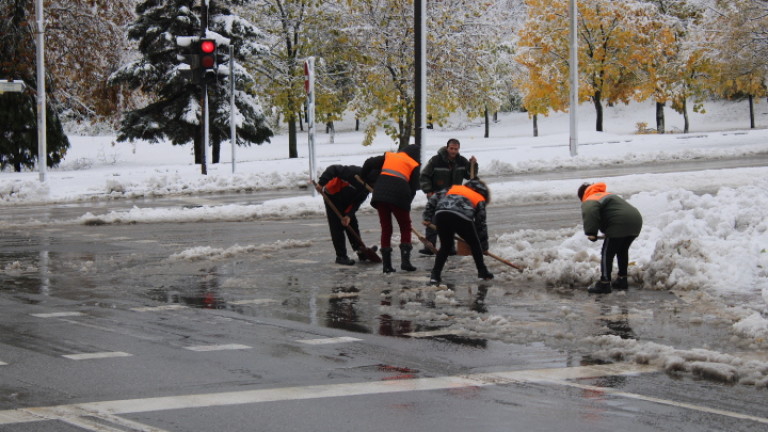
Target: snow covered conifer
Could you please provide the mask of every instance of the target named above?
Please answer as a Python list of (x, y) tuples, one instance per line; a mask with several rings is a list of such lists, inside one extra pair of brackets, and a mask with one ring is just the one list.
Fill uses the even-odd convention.
[[(197, 0), (141, 0), (136, 7), (137, 20), (128, 27), (128, 37), (138, 42), (140, 57), (116, 71), (110, 78), (111, 83), (125, 85), (132, 89), (140, 89), (151, 96), (151, 100), (146, 106), (124, 113), (118, 134), (119, 141), (142, 139), (155, 142), (166, 139), (177, 145), (195, 142), (195, 163), (202, 162), (199, 145), (201, 114), (200, 87), (183, 76), (181, 72), (180, 48), (176, 42), (176, 36), (198, 36), (202, 34), (201, 7), (204, 2)], [(228, 76), (230, 72), (229, 45), (233, 44), (236, 64), (241, 63), (244, 58), (262, 53), (264, 49), (257, 41), (262, 37), (261, 32), (247, 20), (233, 14), (227, 6), (244, 2), (235, 0), (209, 0), (208, 5), (208, 28), (204, 36), (217, 40), (219, 62), (214, 83), (208, 86), (210, 122), (210, 142), (213, 149), (212, 163), (218, 163), (221, 142), (229, 138), (230, 109)], [(239, 90), (235, 94), (238, 145), (268, 142), (273, 133), (268, 125), (256, 95), (250, 91), (253, 78), (244, 68), (237, 66), (233, 70)]]

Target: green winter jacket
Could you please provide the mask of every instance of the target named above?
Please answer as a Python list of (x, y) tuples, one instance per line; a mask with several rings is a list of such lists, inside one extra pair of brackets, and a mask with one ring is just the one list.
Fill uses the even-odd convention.
[(599, 231), (604, 233), (606, 237), (635, 237), (639, 235), (642, 227), (642, 216), (638, 210), (618, 195), (607, 193), (605, 183), (595, 183), (587, 188), (582, 198), (582, 215), (585, 234), (589, 236), (597, 236)]

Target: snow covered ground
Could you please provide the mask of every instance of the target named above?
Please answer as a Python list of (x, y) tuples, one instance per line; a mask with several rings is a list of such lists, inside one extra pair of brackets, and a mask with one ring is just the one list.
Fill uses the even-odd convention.
[[(669, 290), (686, 299), (704, 299), (720, 306), (720, 313), (732, 319), (734, 337), (750, 340), (754, 350), (768, 347), (768, 188), (768, 167), (660, 174), (628, 175), (607, 179), (608, 190), (623, 195), (644, 214), (643, 233), (632, 246), (630, 276), (634, 286), (657, 290)], [(750, 130), (746, 103), (707, 103), (707, 114), (691, 113), (691, 133), (682, 135), (682, 117), (667, 108), (667, 135), (637, 134), (640, 121), (654, 127), (654, 105), (647, 103), (606, 108), (603, 134), (594, 132), (594, 111), (587, 105), (581, 107), (578, 156), (571, 158), (568, 147), (568, 114), (556, 114), (539, 119), (540, 137), (532, 137), (532, 124), (525, 113), (502, 114), (485, 140), (480, 121), (456, 120), (449, 126), (428, 131), (426, 153), (429, 157), (452, 136), (461, 140), (462, 155), (478, 157), (480, 176), (545, 171), (568, 167), (579, 168), (639, 164), (648, 162), (743, 156), (768, 152), (768, 109), (763, 102), (757, 105), (757, 129)], [(53, 203), (134, 197), (292, 188), (307, 184), (309, 161), (305, 135), (300, 136), (299, 159), (288, 159), (287, 136), (280, 130), (270, 144), (237, 149), (234, 174), (228, 142), (222, 147), (222, 164), (208, 165), (208, 176), (200, 175), (200, 167), (193, 164), (192, 147), (142, 143), (116, 143), (113, 136), (70, 136), (72, 146), (61, 166), (49, 171), (47, 183), (40, 183), (38, 172), (0, 173), (0, 206)], [(491, 231), (491, 249), (496, 253), (528, 267), (524, 276), (555, 286), (585, 287), (598, 276), (599, 248), (584, 239), (578, 214), (574, 214), (574, 228), (560, 231), (526, 230), (506, 232)], [(289, 217), (323, 211), (322, 200), (307, 192), (306, 196), (274, 200), (251, 206), (232, 205), (183, 209), (148, 208), (97, 215), (87, 214), (73, 221), (52, 221), (44, 223), (82, 223), (97, 218), (105, 222), (148, 223), (193, 220), (238, 220), (263, 216)], [(714, 353), (682, 353), (674, 348), (605, 336), (596, 343), (642, 361), (655, 361), (670, 369), (715, 364), (726, 376), (732, 368), (742, 381), (768, 386), (768, 364)], [(332, 164), (361, 164), (367, 158), (397, 148), (388, 138), (380, 135), (371, 147), (361, 147), (362, 133), (353, 131), (349, 123), (340, 123), (333, 144), (326, 133), (317, 134), (317, 170)], [(510, 203), (576, 200), (575, 191), (582, 182), (603, 179), (575, 179), (571, 180), (493, 182), (492, 189), (495, 203)], [(414, 202), (414, 215), (421, 212), (426, 199), (419, 193)], [(15, 221), (10, 225), (26, 225), (43, 222)], [(700, 190), (714, 191), (708, 194), (693, 193)]]

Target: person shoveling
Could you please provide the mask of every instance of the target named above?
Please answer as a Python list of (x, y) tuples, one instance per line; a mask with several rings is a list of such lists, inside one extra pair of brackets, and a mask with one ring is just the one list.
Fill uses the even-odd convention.
[(478, 279), (492, 280), (494, 276), (487, 268), (484, 261), (484, 255), (488, 255), (488, 237), (486, 221), (486, 207), (490, 202), (490, 191), (486, 183), (478, 179), (473, 179), (462, 185), (454, 185), (449, 188), (434, 194), (428, 201), (422, 217), (424, 226), (436, 228), (440, 241), (440, 245), (429, 280), (429, 285), (440, 285), (443, 268), (451, 251), (451, 247), (455, 237), (469, 246), (478, 272)]
[(368, 190), (363, 187), (355, 186), (354, 177), (360, 173), (361, 168), (353, 165), (331, 165), (323, 172), (318, 181), (313, 183), (317, 191), (323, 196), (333, 245), (336, 253), (335, 264), (346, 265), (354, 265), (355, 261), (348, 257), (346, 245), (345, 232), (351, 246), (355, 250), (360, 261), (383, 262), (376, 252), (376, 247), (367, 248), (361, 238), (357, 219), (355, 214), (368, 195)]

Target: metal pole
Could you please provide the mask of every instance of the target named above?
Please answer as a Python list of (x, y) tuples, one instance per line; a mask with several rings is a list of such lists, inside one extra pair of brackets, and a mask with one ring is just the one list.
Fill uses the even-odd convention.
[(232, 173), (234, 174), (236, 169), (236, 142), (237, 138), (236, 134), (235, 113), (236, 106), (235, 105), (235, 76), (234, 69), (235, 65), (234, 48), (232, 44), (230, 44), (229, 51), (229, 60), (230, 94), (230, 124), (231, 146)]
[[(310, 180), (315, 182), (317, 177), (315, 161), (315, 105), (314, 82), (314, 67), (315, 57), (308, 57), (305, 64), (307, 84), (307, 120), (308, 136), (309, 162)], [(318, 194), (316, 190), (313, 186), (312, 191), (314, 197)]]
[(427, 13), (426, 4), (426, 0), (414, 0), (414, 27), (415, 39), (414, 43), (415, 51), (415, 86), (414, 90), (415, 100), (415, 144), (420, 146), (420, 155), (421, 161), (425, 160), (426, 134), (427, 93), (426, 86), (427, 82), (426, 71), (427, 67), (426, 60), (426, 19)]
[(570, 132), (569, 147), (571, 156), (576, 156), (578, 153), (578, 129), (577, 125), (578, 113), (578, 50), (577, 21), (578, 15), (577, 4), (577, 0), (569, 0), (570, 16), (570, 62), (569, 66), (570, 70)]
[(47, 178), (47, 146), (46, 127), (47, 123), (46, 116), (46, 100), (45, 77), (44, 50), (44, 37), (45, 29), (43, 9), (43, 0), (36, 0), (36, 24), (37, 46), (37, 117), (38, 139), (38, 154), (39, 176), (40, 182), (45, 182)]

